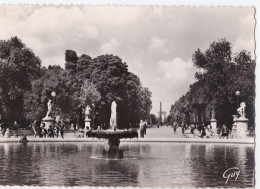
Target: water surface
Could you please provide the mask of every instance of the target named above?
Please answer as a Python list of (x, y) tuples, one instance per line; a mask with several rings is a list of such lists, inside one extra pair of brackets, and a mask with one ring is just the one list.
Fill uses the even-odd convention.
[[(254, 187), (254, 145), (214, 144), (199, 144), (177, 143), (121, 143), (121, 147), (124, 151), (125, 158), (121, 160), (113, 160), (103, 159), (101, 154), (105, 146), (103, 143), (92, 142), (88, 143), (60, 143), (29, 143), (25, 145), (15, 143), (11, 144), (5, 143), (0, 144), (0, 185), (11, 185), (72, 186), (128, 186), (151, 187), (246, 187)], [(223, 176), (224, 170), (233, 167), (237, 167), (241, 170), (237, 181), (229, 181), (226, 186)]]

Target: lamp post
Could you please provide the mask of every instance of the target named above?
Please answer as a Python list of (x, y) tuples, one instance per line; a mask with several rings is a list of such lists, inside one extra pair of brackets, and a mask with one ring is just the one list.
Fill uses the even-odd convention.
[(237, 105), (237, 110), (239, 107), (239, 99), (240, 93), (241, 92), (237, 91), (236, 91), (235, 95), (236, 93)]
[(54, 118), (55, 116), (55, 111), (54, 102), (56, 94), (57, 93), (53, 91), (51, 94), (51, 95), (53, 98), (53, 106)]

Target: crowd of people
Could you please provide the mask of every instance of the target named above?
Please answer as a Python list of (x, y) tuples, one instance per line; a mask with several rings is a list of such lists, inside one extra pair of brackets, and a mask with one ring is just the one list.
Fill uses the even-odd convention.
[(186, 137), (191, 137), (210, 138), (216, 136), (220, 138), (224, 138), (224, 137), (228, 138), (230, 133), (230, 129), (224, 124), (220, 127), (217, 128), (217, 130), (213, 130), (211, 125), (208, 123), (201, 123), (197, 124), (193, 123), (189, 124), (181, 123), (174, 122), (172, 127), (175, 134), (176, 132), (178, 127), (180, 127), (182, 131), (183, 136)]
[(19, 125), (17, 121), (13, 121), (15, 122), (13, 124), (9, 126), (6, 124), (1, 120), (1, 115), (0, 117), (0, 136), (5, 136), (9, 137), (11, 136), (11, 132), (12, 130), (12, 134), (17, 137), (18, 137), (18, 131), (20, 127), (20, 123)]
[(36, 122), (35, 120), (31, 125), (32, 128), (34, 133), (34, 137), (39, 136), (39, 138), (47, 138), (45, 137), (54, 138), (58, 138), (60, 134), (61, 138), (64, 138), (64, 134), (65, 124), (62, 119), (58, 121), (55, 121), (53, 125), (49, 125), (49, 126), (47, 129), (45, 123), (42, 122), (40, 126), (41, 127), (37, 127)]
[[(26, 129), (26, 130), (31, 131), (33, 132), (33, 136), (35, 137), (44, 138), (48, 137), (51, 138), (58, 138), (59, 136), (62, 138), (64, 138), (64, 134), (65, 124), (63, 120), (61, 119), (58, 121), (54, 121), (54, 123), (49, 125), (47, 128), (46, 125), (44, 122), (39, 123), (41, 124), (39, 125), (35, 119), (32, 124), (29, 125)], [(26, 128), (22, 128), (20, 124), (17, 123), (17, 121), (14, 121), (14, 124), (10, 126), (9, 126), (3, 123), (5, 122), (0, 121), (0, 136), (4, 136), (8, 138), (12, 135), (16, 137), (20, 136), (19, 135), (19, 131), (24, 129)]]

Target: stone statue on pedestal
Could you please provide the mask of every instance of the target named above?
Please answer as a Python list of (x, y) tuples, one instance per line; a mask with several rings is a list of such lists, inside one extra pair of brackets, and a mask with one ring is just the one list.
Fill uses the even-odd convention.
[(52, 107), (51, 100), (49, 100), (47, 104), (48, 109), (47, 112), (46, 117), (45, 115), (46, 118), (50, 116), (49, 115), (51, 111)]
[(241, 102), (240, 106), (237, 110), (237, 111), (240, 116), (238, 119), (237, 116), (234, 116), (234, 125), (236, 126), (238, 135), (239, 136), (242, 138), (246, 138), (246, 136), (248, 129), (248, 121), (249, 121), (245, 116), (245, 110), (246, 106), (245, 102)]
[(53, 126), (54, 120), (51, 116), (50, 118), (50, 113), (52, 109), (53, 103), (52, 105), (51, 100), (49, 100), (47, 104), (47, 108), (48, 108), (46, 116), (42, 119), (42, 123), (46, 124), (45, 125), (45, 129), (48, 130), (50, 126)]
[(212, 113), (212, 118), (210, 119), (214, 120), (215, 118), (215, 110), (213, 108)]
[(240, 116), (240, 118), (245, 118), (245, 110), (246, 106), (245, 102), (243, 102), (239, 105), (241, 106), (237, 109), (237, 111)]
[(88, 104), (85, 110), (85, 120), (89, 119), (90, 111), (91, 110), (89, 106)]

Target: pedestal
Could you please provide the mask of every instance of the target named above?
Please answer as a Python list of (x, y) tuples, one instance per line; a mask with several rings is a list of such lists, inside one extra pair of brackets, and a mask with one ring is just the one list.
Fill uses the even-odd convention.
[(86, 130), (88, 126), (89, 130), (91, 127), (90, 128), (91, 124), (91, 119), (85, 119), (85, 128), (84, 129)]
[(42, 119), (42, 122), (45, 123), (45, 129), (47, 129), (48, 130), (51, 124), (53, 127), (54, 119), (50, 117), (46, 117)]
[(246, 118), (240, 118), (236, 119), (236, 120), (234, 124), (238, 125), (237, 126), (237, 131), (238, 135), (242, 138), (245, 138), (247, 133), (246, 133), (248, 129), (248, 119)]
[(214, 133), (217, 133), (217, 120), (213, 118), (210, 120), (212, 129)]

